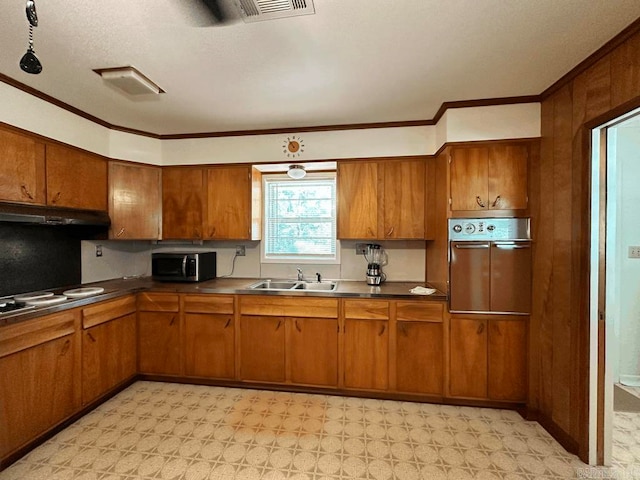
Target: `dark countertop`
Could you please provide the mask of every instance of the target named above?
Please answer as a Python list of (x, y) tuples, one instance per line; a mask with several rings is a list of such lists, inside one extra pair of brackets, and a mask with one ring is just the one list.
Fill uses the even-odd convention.
[[(438, 289), (433, 295), (417, 295), (409, 292), (415, 286), (432, 287), (424, 282), (386, 282), (379, 286), (369, 286), (363, 281), (338, 281), (338, 288), (333, 291), (319, 291), (289, 290), (285, 291), (251, 290), (246, 287), (260, 279), (253, 278), (219, 278), (199, 283), (157, 282), (148, 277), (130, 278), (123, 278), (85, 284), (77, 286), (88, 287), (92, 286), (105, 288), (102, 294), (73, 300), (47, 307), (39, 307), (23, 312), (12, 314), (6, 314), (0, 318), (0, 327), (45, 315), (69, 309), (88, 305), (143, 291), (189, 294), (227, 294), (272, 295), (304, 297), (315, 296), (341, 298), (374, 298), (407, 299), (422, 301), (447, 301), (447, 295)], [(51, 289), (56, 292), (63, 289)]]

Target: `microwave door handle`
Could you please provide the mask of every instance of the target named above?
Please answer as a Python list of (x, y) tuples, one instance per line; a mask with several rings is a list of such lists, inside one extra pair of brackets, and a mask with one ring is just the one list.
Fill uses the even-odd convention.
[(186, 254), (183, 258), (182, 263), (182, 274), (183, 278), (186, 278), (187, 274), (187, 258)]

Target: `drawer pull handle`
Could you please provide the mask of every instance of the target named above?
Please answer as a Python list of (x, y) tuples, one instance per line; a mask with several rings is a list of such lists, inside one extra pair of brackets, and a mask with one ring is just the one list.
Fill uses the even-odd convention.
[(173, 326), (175, 324), (176, 316), (174, 315), (170, 321), (169, 324), (169, 326)]
[(56, 203), (60, 200), (61, 196), (61, 192), (57, 192), (52, 201), (52, 203)]
[(298, 320), (295, 320), (295, 327), (297, 331), (301, 333), (302, 331), (302, 330), (298, 323)]
[(124, 234), (125, 230), (125, 229), (123, 226), (118, 232), (116, 235), (116, 237), (120, 237)]
[(393, 234), (394, 230), (394, 227), (391, 227), (389, 231), (388, 231), (386, 236), (389, 237)]
[(21, 186), (21, 190), (23, 194), (31, 200), (33, 200), (34, 199), (30, 192), (28, 190), (26, 186), (27, 185), (22, 184)]
[(492, 207), (496, 207), (499, 203), (501, 199), (501, 197), (502, 196), (498, 195), (495, 200), (491, 205)]
[(69, 350), (70, 346), (70, 340), (66, 340), (60, 353), (60, 356), (65, 356)]
[(484, 208), (486, 207), (480, 196), (476, 196), (476, 201), (478, 205), (482, 208)]
[(378, 335), (378, 336), (382, 336), (384, 333), (386, 329), (386, 325), (382, 325), (381, 329)]
[(279, 320), (276, 327), (275, 331), (278, 331), (280, 329), (282, 322), (282, 320)]
[(231, 318), (227, 319), (227, 321), (224, 327), (224, 329), (228, 328), (231, 322)]
[(87, 332), (87, 335), (90, 340), (95, 343), (96, 341), (96, 340), (90, 332)]

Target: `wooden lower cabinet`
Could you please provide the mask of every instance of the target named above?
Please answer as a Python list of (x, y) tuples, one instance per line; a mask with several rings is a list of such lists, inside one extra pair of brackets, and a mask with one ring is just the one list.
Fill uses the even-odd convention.
[(338, 319), (310, 318), (289, 318), (287, 328), (289, 335), (286, 349), (290, 372), (289, 378), (292, 383), (318, 386), (325, 386), (336, 387), (338, 383)]
[(514, 320), (491, 320), (489, 326), (488, 351), (488, 397), (495, 400), (516, 401), (525, 401), (527, 389), (527, 364), (526, 360), (527, 344), (527, 321), (519, 319)]
[(234, 359), (235, 353), (234, 345), (235, 339), (235, 328), (233, 314), (191, 314), (185, 314), (185, 375), (192, 376), (213, 378), (232, 379), (235, 375), (235, 363)]
[(452, 318), (450, 322), (450, 373), (449, 392), (451, 396), (502, 401), (524, 402), (526, 398), (527, 382), (526, 360), (527, 356), (527, 317), (508, 317), (484, 318)]
[(82, 398), (83, 404), (87, 404), (111, 390), (123, 382), (131, 378), (137, 373), (136, 316), (136, 300), (134, 296), (128, 296), (114, 300), (99, 303), (82, 309)]
[(180, 305), (178, 294), (145, 293), (138, 295), (137, 301), (138, 309), (138, 372), (145, 374), (178, 375), (183, 374), (182, 361), (181, 336)]
[(464, 318), (451, 318), (450, 326), (450, 395), (458, 397), (487, 398), (487, 377), (488, 373), (487, 344), (487, 320)]
[(5, 457), (69, 417), (80, 409), (80, 340), (76, 332), (79, 321), (79, 310), (72, 310), (3, 327), (0, 343), (0, 459)]
[(377, 320), (345, 319), (344, 334), (344, 384), (345, 388), (380, 390), (386, 390), (388, 386), (388, 356), (389, 328), (387, 320)]
[(284, 383), (286, 379), (285, 366), (285, 319), (277, 316), (264, 316), (242, 315), (240, 333), (240, 376), (242, 380)]
[(398, 321), (396, 325), (396, 390), (402, 392), (425, 394), (441, 395), (443, 391), (443, 323)]

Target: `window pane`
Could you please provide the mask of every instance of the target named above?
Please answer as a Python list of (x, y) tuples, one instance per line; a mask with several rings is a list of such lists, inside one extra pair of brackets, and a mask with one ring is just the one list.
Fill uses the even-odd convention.
[(307, 258), (334, 259), (336, 255), (336, 222), (335, 175), (328, 179), (324, 173), (322, 179), (315, 178), (310, 174), (307, 178), (300, 180), (277, 178), (266, 178), (265, 183), (265, 258), (277, 258), (303, 256)]

